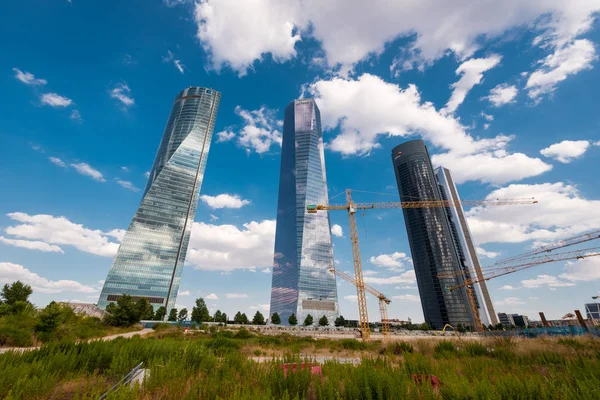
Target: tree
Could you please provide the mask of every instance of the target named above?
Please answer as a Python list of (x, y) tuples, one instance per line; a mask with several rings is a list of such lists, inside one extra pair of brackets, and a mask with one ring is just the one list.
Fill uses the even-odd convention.
[(264, 317), (260, 311), (256, 311), (252, 321), (252, 324), (257, 325), (265, 325), (265, 321)]
[(154, 316), (156, 321), (163, 321), (165, 317), (167, 312), (166, 307), (162, 306), (156, 310), (156, 311)]
[(217, 310), (214, 315), (213, 320), (214, 318), (214, 322), (216, 322), (220, 323), (222, 319), (222, 312), (219, 310)]
[(241, 318), (242, 324), (249, 324), (250, 322), (246, 314), (244, 313), (242, 313)]
[(153, 320), (154, 316), (154, 312), (153, 307), (146, 298), (141, 298), (136, 302), (136, 306), (139, 317), (139, 320)]
[(193, 308), (191, 316), (192, 321), (199, 323), (206, 322), (210, 321), (210, 315), (207, 307), (205, 302), (203, 298), (196, 299), (196, 306)]
[(241, 324), (243, 323), (242, 320), (241, 312), (238, 311), (235, 315), (233, 321), (236, 324)]
[(303, 325), (305, 326), (309, 326), (313, 325), (314, 321), (312, 316), (309, 314), (308, 314), (305, 319)]
[(297, 318), (294, 313), (292, 313), (288, 319), (288, 323), (292, 326), (295, 326), (299, 323), (298, 322)]
[(318, 322), (320, 326), (325, 327), (323, 326), (328, 326), (329, 324), (328, 318), (324, 315), (319, 319), (319, 321)]
[(177, 321), (178, 311), (176, 308), (172, 308), (169, 313), (168, 320), (169, 321)]
[(227, 314), (223, 312), (222, 315), (221, 322), (225, 324), (228, 322), (228, 318)]
[(279, 317), (278, 313), (274, 313), (271, 318), (271, 322), (276, 325), (279, 325), (281, 322), (280, 315)]
[(343, 316), (340, 315), (335, 319), (334, 324), (337, 327), (344, 327), (346, 323), (346, 322)]
[(107, 314), (104, 319), (105, 323), (115, 326), (130, 326), (140, 321), (139, 307), (130, 295), (123, 294), (118, 299), (116, 303), (110, 303), (106, 308)]
[(188, 316), (188, 312), (187, 308), (184, 308), (180, 310), (178, 314), (178, 320), (180, 321), (184, 321), (186, 320)]
[(461, 333), (467, 332), (466, 331), (466, 329), (464, 325), (462, 324), (458, 324), (456, 328), (457, 331)]
[(5, 284), (0, 294), (0, 316), (8, 314), (19, 314), (26, 310), (33, 312), (33, 305), (28, 300), (29, 295), (31, 295), (32, 291), (31, 287), (19, 281), (15, 281), (11, 285)]

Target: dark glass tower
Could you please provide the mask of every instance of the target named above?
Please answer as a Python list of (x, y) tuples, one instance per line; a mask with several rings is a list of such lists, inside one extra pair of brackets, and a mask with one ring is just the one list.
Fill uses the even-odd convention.
[(190, 87), (179, 93), (175, 99), (141, 202), (122, 241), (102, 289), (98, 304), (102, 309), (125, 293), (136, 298), (146, 298), (156, 308), (164, 306), (169, 310), (174, 307), (192, 228), (220, 99), (220, 93), (211, 89), (199, 87)]
[[(448, 323), (455, 327), (459, 324), (474, 326), (473, 316), (468, 305), (467, 291), (462, 289), (452, 291), (448, 289), (463, 282), (461, 277), (437, 278), (438, 273), (450, 273), (461, 272), (461, 265), (445, 208), (416, 208), (403, 210), (405, 222), (425, 320), (433, 329), (440, 329)], [(443, 200), (434, 172), (427, 149), (423, 141), (415, 140), (401, 144), (392, 150), (392, 158), (401, 201)]]
[(270, 308), (271, 315), (277, 312), (281, 317), (282, 323), (287, 325), (289, 316), (294, 313), (301, 325), (306, 315), (311, 314), (316, 322), (324, 314), (332, 322), (338, 315), (337, 290), (335, 276), (329, 272), (334, 263), (329, 217), (327, 212), (312, 214), (307, 213), (306, 208), (308, 204), (328, 204), (328, 199), (324, 157), (324, 150), (319, 109), (312, 98), (292, 101), (285, 109), (284, 118), (276, 232)]

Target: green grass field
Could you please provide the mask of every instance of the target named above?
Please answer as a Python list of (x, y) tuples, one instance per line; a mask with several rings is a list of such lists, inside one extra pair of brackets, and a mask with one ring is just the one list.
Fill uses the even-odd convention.
[[(244, 330), (239, 332), (225, 331), (184, 335), (180, 328), (161, 328), (148, 338), (119, 339), (108, 342), (75, 343), (71, 342), (50, 343), (39, 350), (19, 354), (9, 353), (0, 356), (0, 399), (96, 399), (141, 361), (151, 372), (143, 387), (122, 387), (107, 398), (114, 399), (439, 399), (600, 399), (600, 340), (591, 338), (485, 339), (478, 341), (457, 340), (447, 341), (421, 339), (409, 342), (373, 343), (366, 344), (353, 340), (315, 340), (282, 335), (273, 337), (256, 335)], [(359, 357), (363, 360), (358, 366), (328, 360), (322, 365), (323, 379), (304, 371), (284, 377), (280, 363), (299, 361), (301, 352), (303, 356)], [(435, 393), (430, 384), (416, 384), (412, 374), (435, 374), (441, 382), (439, 393)], [(252, 358), (257, 356), (271, 361), (257, 363)]]

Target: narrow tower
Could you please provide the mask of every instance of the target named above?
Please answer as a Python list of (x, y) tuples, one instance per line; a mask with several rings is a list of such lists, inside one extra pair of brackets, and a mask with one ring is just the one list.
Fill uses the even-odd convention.
[(270, 307), (270, 314), (278, 313), (283, 324), (287, 325), (289, 316), (294, 312), (300, 324), (309, 313), (316, 321), (325, 314), (331, 323), (338, 315), (337, 288), (335, 278), (328, 270), (334, 266), (333, 251), (328, 213), (307, 214), (306, 206), (310, 204), (328, 204), (328, 198), (320, 114), (319, 109), (312, 98), (292, 101), (285, 109), (284, 118), (275, 246)]
[[(460, 272), (462, 268), (445, 208), (415, 208), (413, 209), (403, 209), (405, 223), (425, 320), (433, 329), (441, 329), (448, 323), (455, 327), (459, 324), (467, 326), (474, 326), (474, 319), (470, 309), (465, 289), (450, 291), (449, 288), (460, 284), (463, 279), (459, 277), (445, 278), (438, 278), (437, 274)], [(439, 200), (443, 198), (436, 180), (428, 151), (422, 140), (414, 140), (399, 145), (392, 150), (392, 158), (401, 201)]]
[(164, 306), (169, 310), (174, 307), (189, 241), (220, 99), (220, 93), (211, 89), (198, 87), (189, 87), (178, 94), (173, 105), (141, 202), (122, 241), (104, 284), (98, 304), (102, 309), (125, 293), (136, 298), (145, 298), (156, 308)]

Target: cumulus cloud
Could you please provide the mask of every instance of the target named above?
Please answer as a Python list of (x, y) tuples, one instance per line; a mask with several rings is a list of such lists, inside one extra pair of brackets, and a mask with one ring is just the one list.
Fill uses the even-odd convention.
[(221, 194), (215, 196), (203, 195), (199, 198), (211, 208), (215, 209), (230, 208), (238, 209), (242, 207), (251, 203), (249, 200), (242, 199), (239, 195)]
[(513, 306), (525, 304), (525, 302), (518, 298), (514, 297), (509, 297), (497, 302), (496, 300), (495, 305), (498, 306)]
[(272, 265), (276, 222), (272, 220), (264, 220), (259, 222), (254, 221), (243, 224), (241, 229), (234, 225), (213, 225), (200, 222), (193, 225), (188, 252), (185, 263), (197, 269), (207, 270), (230, 271), (237, 269), (253, 269)]
[(311, 84), (307, 89), (310, 94), (314, 96), (322, 112), (322, 123), (326, 130), (340, 129), (341, 133), (332, 139), (327, 146), (332, 150), (347, 155), (367, 155), (380, 146), (377, 140), (380, 135), (405, 137), (417, 134), (437, 147), (448, 152), (433, 155), (432, 160), (436, 165), (443, 165), (452, 170), (454, 180), (458, 183), (474, 180), (499, 184), (538, 175), (551, 169), (551, 165), (545, 163), (537, 158), (531, 158), (522, 153), (510, 153), (507, 149), (512, 136), (499, 135), (493, 138), (476, 139), (467, 133), (466, 128), (451, 115), (445, 115), (437, 111), (431, 103), (423, 102), (416, 86), (410, 85), (405, 89), (369, 74), (364, 74), (356, 79), (333, 78), (328, 80), (319, 80)]
[(518, 243), (529, 241), (554, 242), (593, 229), (600, 229), (600, 215), (597, 211), (600, 207), (600, 200), (588, 200), (581, 195), (575, 186), (559, 182), (557, 183), (527, 184), (514, 184), (493, 191), (485, 198), (489, 200), (500, 198), (529, 198), (534, 197), (539, 200), (539, 204), (527, 205), (514, 205), (506, 207), (475, 207), (466, 212), (468, 223), (474, 239), (477, 244), (494, 242), (503, 243)]
[(406, 264), (412, 264), (412, 259), (405, 254), (407, 253), (399, 252), (395, 252), (391, 254), (382, 254), (375, 256), (370, 257), (370, 262), (375, 265), (386, 268), (394, 270), (400, 270), (406, 267)]
[(263, 312), (268, 314), (270, 309), (270, 304), (257, 304), (259, 305), (254, 305), (249, 307), (249, 309), (254, 310), (263, 311)]
[(592, 68), (592, 62), (598, 58), (596, 52), (594, 44), (589, 40), (585, 39), (580, 39), (558, 49), (540, 62), (541, 66), (529, 76), (526, 86), (530, 99), (537, 100), (542, 96), (552, 92), (556, 89), (556, 85), (565, 80), (569, 76), (577, 73), (583, 70)]
[(7, 245), (18, 247), (45, 252), (51, 252), (64, 253), (64, 251), (58, 246), (39, 241), (22, 240), (5, 238), (4, 236), (0, 236), (0, 243)]
[(501, 253), (497, 252), (488, 251), (481, 247), (476, 247), (476, 250), (477, 254), (481, 257), (490, 258), (495, 258), (500, 255), (500, 254)]
[(348, 295), (344, 296), (344, 299), (351, 302), (356, 302), (358, 298), (358, 296), (356, 295)]
[(29, 215), (25, 213), (16, 212), (7, 214), (9, 218), (20, 223), (16, 225), (10, 226), (5, 229), (6, 234), (19, 238), (42, 241), (50, 245), (68, 245), (73, 246), (81, 251), (102, 256), (112, 257), (116, 254), (119, 244), (109, 241), (109, 236), (115, 237), (116, 232), (106, 233), (99, 230), (94, 230), (87, 228), (80, 224), (76, 224), (70, 221), (65, 217), (56, 217), (49, 215), (40, 214), (36, 215)]
[(18, 280), (31, 286), (34, 291), (45, 293), (56, 293), (71, 292), (92, 293), (98, 291), (93, 288), (72, 280), (63, 280), (53, 281), (43, 277), (29, 270), (22, 265), (6, 262), (0, 262), (0, 285), (9, 284)]
[(420, 300), (419, 296), (414, 295), (410, 294), (404, 294), (402, 295), (391, 296), (393, 300), (398, 300), (402, 302), (419, 302)]
[(554, 159), (562, 163), (568, 163), (580, 157), (586, 152), (590, 145), (589, 141), (583, 140), (574, 141), (568, 140), (561, 141), (563, 142), (553, 144), (548, 147), (541, 150), (540, 152), (543, 156)]
[(191, 294), (192, 293), (188, 290), (186, 291), (178, 292), (178, 296), (190, 296)]
[[(244, 120), (244, 125), (239, 131), (237, 135), (237, 144), (246, 149), (248, 155), (253, 151), (259, 154), (265, 153), (269, 151), (272, 145), (277, 144), (281, 147), (282, 141), (282, 136), (280, 131), (283, 121), (276, 119), (276, 111), (263, 106), (257, 110), (246, 110), (239, 106), (235, 107), (235, 113)], [(236, 133), (232, 130), (236, 127), (230, 127), (224, 131), (217, 133), (218, 138), (217, 142), (223, 142), (231, 140), (236, 137)]]
[(59, 95), (55, 93), (44, 93), (40, 99), (42, 103), (50, 106), (56, 108), (62, 107), (66, 107), (70, 106), (73, 102), (72, 100), (66, 97)]
[(37, 78), (31, 73), (30, 72), (22, 71), (21, 70), (17, 68), (12, 68), (15, 73), (15, 78), (20, 81), (28, 85), (46, 85), (47, 83), (46, 79)]
[(232, 293), (228, 293), (224, 296), (226, 296), (226, 298), (231, 299), (248, 298), (248, 295), (246, 294)]
[(337, 224), (334, 224), (331, 228), (331, 234), (337, 237), (343, 237), (343, 230), (341, 226)]
[(381, 278), (375, 277), (364, 277), (364, 282), (370, 284), (377, 284), (381, 285), (388, 284), (401, 284), (399, 283), (414, 284), (416, 281), (416, 276), (414, 270), (410, 270), (395, 276)]
[(575, 286), (575, 283), (562, 281), (556, 277), (550, 275), (542, 274), (533, 279), (522, 280), (521, 283), (524, 288), (537, 288), (545, 286), (550, 287), (568, 287)]
[(218, 300), (218, 296), (216, 294), (212, 293), (208, 295), (204, 298), (206, 299), (211, 300)]
[(105, 182), (106, 180), (101, 172), (94, 168), (88, 164), (83, 162), (78, 163), (72, 163), (69, 165), (79, 173), (83, 175), (88, 176), (95, 180), (99, 182)]
[(499, 290), (513, 290), (518, 289), (510, 285), (505, 285), (501, 287), (500, 286)]
[(497, 107), (514, 102), (515, 97), (516, 98), (518, 91), (517, 87), (513, 85), (504, 84), (500, 84), (495, 87), (491, 89), (489, 95), (485, 97), (493, 106)]
[(140, 189), (135, 186), (132, 182), (123, 180), (117, 178), (116, 181), (117, 184), (126, 189), (135, 192), (139, 192)]
[(465, 99), (467, 94), (473, 87), (481, 82), (483, 78), (483, 73), (493, 68), (499, 64), (502, 58), (500, 55), (491, 55), (490, 57), (484, 58), (476, 58), (470, 59), (461, 64), (456, 71), (456, 75), (462, 75), (460, 79), (452, 85), (453, 91), (451, 96), (444, 109), (440, 110), (444, 113), (453, 113)]
[(131, 90), (126, 83), (120, 83), (114, 88), (110, 92), (111, 98), (117, 99), (121, 103), (124, 108), (127, 108), (133, 106), (135, 102), (134, 98), (132, 96)]
[(565, 272), (559, 275), (559, 278), (562, 279), (574, 282), (581, 281), (591, 281), (600, 279), (600, 256), (591, 257), (568, 262), (567, 261), (565, 268)]

